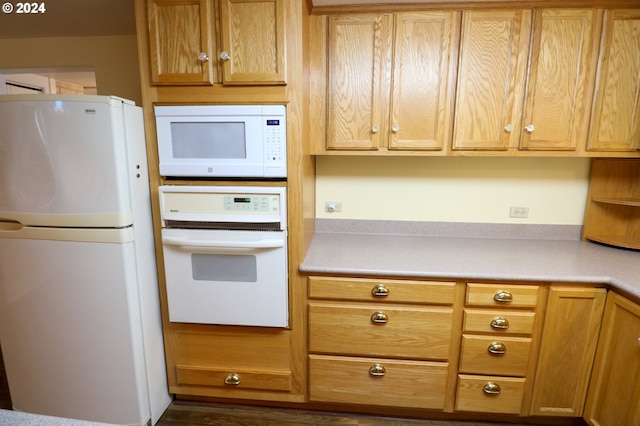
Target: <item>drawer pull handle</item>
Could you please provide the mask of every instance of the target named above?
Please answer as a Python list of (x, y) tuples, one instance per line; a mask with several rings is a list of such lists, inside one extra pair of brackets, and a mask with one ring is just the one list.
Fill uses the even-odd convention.
[(499, 395), (501, 391), (500, 385), (494, 382), (487, 382), (483, 387), (483, 392), (487, 395)]
[(233, 374), (230, 374), (225, 378), (224, 383), (227, 385), (239, 385), (241, 381), (239, 375), (235, 373), (231, 373)]
[(502, 343), (498, 342), (494, 342), (489, 345), (487, 349), (490, 354), (495, 355), (502, 355), (506, 354), (506, 350), (507, 350), (506, 346)]
[(509, 291), (499, 290), (494, 296), (494, 300), (499, 303), (509, 303), (513, 301), (513, 297), (511, 293)]
[(496, 317), (491, 321), (490, 326), (494, 329), (508, 329), (509, 327), (509, 320), (503, 317)]
[(374, 364), (369, 368), (369, 372), (370, 376), (375, 377), (381, 377), (385, 375), (386, 371), (384, 367), (380, 364)]
[(387, 314), (379, 311), (372, 314), (371, 319), (372, 322), (378, 324), (383, 324), (387, 323), (389, 319)]
[(385, 284), (379, 284), (373, 288), (371, 292), (373, 296), (378, 297), (385, 297), (389, 295), (389, 290), (383, 285)]

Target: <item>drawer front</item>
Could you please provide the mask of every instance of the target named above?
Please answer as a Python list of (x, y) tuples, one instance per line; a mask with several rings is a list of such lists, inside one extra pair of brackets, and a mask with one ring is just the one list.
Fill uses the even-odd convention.
[(396, 303), (428, 304), (453, 305), (455, 297), (455, 282), (447, 282), (418, 281), (408, 280), (365, 279), (330, 277), (308, 277), (309, 298), (341, 300), (395, 302)]
[(532, 334), (534, 326), (536, 313), (528, 311), (507, 311), (485, 310), (478, 310), (466, 309), (464, 313), (463, 332), (472, 333), (480, 333), (498, 335), (528, 335)]
[(352, 358), (331, 356), (309, 355), (309, 377), (310, 401), (327, 402), (435, 409), (443, 409), (445, 400), (448, 363), (391, 360), (367, 358)]
[(253, 389), (283, 391), (291, 391), (291, 371), (265, 371), (228, 368), (205, 367), (176, 365), (177, 382), (179, 386), (192, 385), (204, 386), (225, 387), (229, 389)]
[(456, 404), (456, 411), (486, 412), (491, 413), (520, 414), (521, 410), (526, 380), (523, 378), (514, 378), (482, 376), (458, 375), (458, 382)]
[(525, 338), (503, 337), (498, 338), (481, 336), (475, 336), (463, 335), (462, 342), (461, 357), (459, 371), (463, 373), (476, 374), (504, 375), (509, 376), (525, 376), (527, 369), (531, 344), (531, 338)]
[(503, 307), (526, 308), (536, 308), (538, 301), (539, 287), (530, 285), (509, 285), (491, 284), (467, 283), (466, 306)]
[(350, 305), (326, 302), (309, 302), (309, 351), (332, 354), (406, 358), (438, 360), (448, 360), (452, 338), (453, 310), (448, 308), (416, 308), (367, 305)]

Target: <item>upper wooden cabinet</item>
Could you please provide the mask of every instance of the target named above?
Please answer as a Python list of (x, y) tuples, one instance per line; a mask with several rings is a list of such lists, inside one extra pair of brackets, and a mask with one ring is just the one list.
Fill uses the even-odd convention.
[(589, 151), (635, 151), (640, 149), (640, 10), (605, 11), (594, 102), (588, 146)]
[(316, 59), (326, 70), (326, 80), (314, 86), (320, 90), (311, 96), (320, 95), (326, 97), (326, 104), (319, 107), (326, 118), (326, 142), (319, 150), (445, 150), (450, 136), (453, 86), (450, 76), (457, 59), (453, 49), (457, 44), (459, 12), (413, 12), (390, 14), (335, 15), (327, 18), (326, 29), (315, 37), (325, 38), (317, 44), (326, 47), (326, 58)]
[(152, 85), (210, 85), (217, 81), (226, 84), (261, 85), (285, 84), (285, 57), (284, 12), (282, 0), (147, 0), (147, 19), (149, 30), (149, 45)]
[(209, 85), (214, 83), (214, 69), (210, 57), (213, 47), (213, 30), (209, 5), (209, 0), (148, 0), (147, 5), (151, 75), (152, 84), (165, 85)]
[(518, 148), (522, 150), (577, 150), (586, 138), (588, 130), (588, 116), (595, 71), (595, 52), (599, 30), (599, 12), (589, 9), (545, 9), (532, 11), (526, 10), (500, 11), (468, 11), (463, 14), (462, 35), (455, 116), (453, 150), (505, 150)]

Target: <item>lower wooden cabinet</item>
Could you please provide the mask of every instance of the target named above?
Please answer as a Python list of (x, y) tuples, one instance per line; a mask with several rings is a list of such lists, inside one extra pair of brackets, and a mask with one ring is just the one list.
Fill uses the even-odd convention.
[(513, 414), (519, 414), (521, 411), (522, 403), (525, 390), (526, 379), (522, 378), (495, 376), (483, 376), (459, 375), (458, 382), (456, 400), (456, 411)]
[(640, 425), (640, 306), (615, 293), (609, 293), (606, 305), (604, 321), (599, 340), (595, 363), (591, 378), (587, 403), (584, 418), (589, 424), (599, 426)]
[(445, 404), (448, 363), (368, 358), (309, 355), (310, 400), (316, 402), (329, 402), (434, 409), (442, 410)]

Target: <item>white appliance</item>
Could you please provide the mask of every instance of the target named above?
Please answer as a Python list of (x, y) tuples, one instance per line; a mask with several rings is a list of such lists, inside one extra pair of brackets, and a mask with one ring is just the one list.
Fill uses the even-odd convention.
[(286, 161), (286, 107), (281, 105), (174, 105), (172, 106), (155, 106), (159, 161), (159, 168), (161, 176), (196, 177), (286, 178), (287, 174)]
[(156, 272), (142, 113), (132, 102), (113, 97), (70, 95), (0, 95), (0, 339), (13, 406), (18, 411), (91, 421), (133, 425), (155, 424), (171, 401), (167, 385)]
[(288, 327), (288, 304), (287, 240), (286, 221), (286, 189), (282, 187), (216, 186), (160, 186), (162, 226), (162, 238), (169, 316), (172, 322), (271, 327)]

